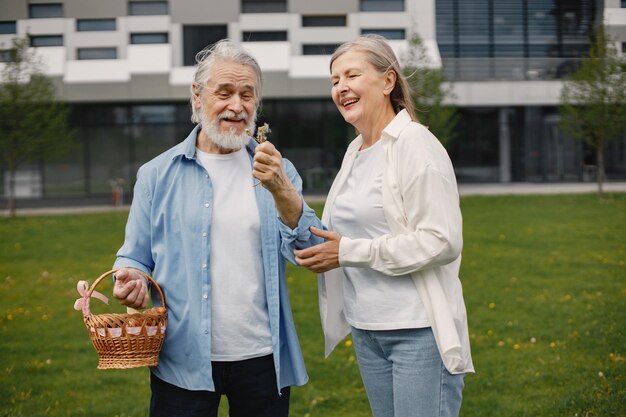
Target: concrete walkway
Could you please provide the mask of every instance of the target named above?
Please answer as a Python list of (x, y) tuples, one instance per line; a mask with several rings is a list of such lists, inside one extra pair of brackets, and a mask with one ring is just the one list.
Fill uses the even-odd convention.
[[(493, 183), (491, 184), (459, 184), (459, 190), (460, 196), (487, 195), (556, 194), (597, 193), (597, 183)], [(87, 213), (98, 213), (119, 211), (123, 212), (128, 211), (129, 206), (122, 206), (116, 207), (108, 205), (100, 205), (96, 206), (54, 207), (25, 208), (16, 210), (16, 216), (51, 215), (61, 215)], [(626, 182), (609, 182), (604, 184), (604, 192), (626, 192)], [(323, 203), (326, 197), (325, 195), (304, 195), (307, 203)], [(0, 210), (0, 217), (8, 217), (8, 210)]]

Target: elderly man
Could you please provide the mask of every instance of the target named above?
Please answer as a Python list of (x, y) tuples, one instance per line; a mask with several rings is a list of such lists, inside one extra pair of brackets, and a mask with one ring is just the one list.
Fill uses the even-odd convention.
[[(146, 307), (149, 300), (147, 283), (139, 271), (151, 274), (163, 289), (167, 304), (169, 321), (159, 365), (151, 371), (151, 416), (216, 416), (221, 396), (227, 395), (231, 416), (288, 416), (290, 386), (306, 384), (307, 377), (291, 313), (285, 278), (285, 259), (282, 254), (311, 244), (310, 226), (318, 224), (315, 214), (302, 200), (301, 180), (292, 164), (283, 158), (269, 141), (258, 145), (248, 134), (255, 129), (256, 111), (260, 102), (261, 74), (257, 61), (237, 44), (224, 40), (199, 53), (191, 94), (192, 120), (198, 124), (185, 140), (139, 168), (123, 246), (117, 253), (114, 295), (125, 305), (136, 308)], [(254, 187), (257, 178), (263, 186)]]

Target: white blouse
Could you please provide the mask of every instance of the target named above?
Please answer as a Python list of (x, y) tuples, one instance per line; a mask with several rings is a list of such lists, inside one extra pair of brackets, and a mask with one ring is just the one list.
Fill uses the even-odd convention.
[[(466, 312), (459, 274), (462, 245), (462, 220), (455, 174), (447, 153), (435, 136), (425, 126), (412, 121), (408, 113), (403, 109), (383, 131), (380, 142), (385, 154), (386, 163), (382, 181), (383, 211), (391, 232), (374, 238), (358, 238), (342, 237), (339, 249), (340, 267), (319, 275), (318, 282), (321, 321), (325, 336), (325, 351), (328, 356), (337, 344), (349, 333), (350, 327), (345, 315), (343, 297), (343, 268), (348, 267), (366, 267), (391, 276), (411, 275), (416, 291), (422, 302), (434, 334), (442, 360), (448, 371), (454, 374), (473, 372)], [(322, 222), (329, 227), (336, 198), (348, 177), (363, 139), (359, 136), (349, 146), (338, 174), (327, 197)]]
[[(390, 276), (371, 268), (355, 267), (343, 267), (345, 278), (343, 282), (344, 310), (346, 319), (350, 325), (360, 329), (371, 330), (388, 330), (426, 327), (430, 326), (425, 310), (416, 291), (410, 274), (398, 276)], [(371, 239), (391, 233), (384, 215), (382, 203), (382, 179), (386, 163), (384, 150), (379, 141), (367, 149), (358, 151), (347, 179), (334, 201), (330, 222), (334, 230), (343, 236)]]

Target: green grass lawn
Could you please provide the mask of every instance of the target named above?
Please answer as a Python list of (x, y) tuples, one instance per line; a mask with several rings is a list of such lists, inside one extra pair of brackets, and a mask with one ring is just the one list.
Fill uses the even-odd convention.
[[(473, 355), (477, 373), (467, 377), (461, 416), (626, 416), (626, 194), (610, 194), (602, 201), (590, 195), (468, 197), (462, 199), (465, 242), (461, 275), (469, 317)], [(148, 371), (144, 369), (98, 371), (96, 354), (83, 325), (81, 314), (71, 308), (77, 296), (76, 282), (82, 278), (91, 282), (111, 266), (116, 251), (122, 243), (126, 213), (0, 219), (0, 416), (147, 416), (149, 393)], [(288, 272), (290, 295), (310, 380), (306, 386), (292, 389), (292, 417), (358, 417), (371, 415), (352, 348), (342, 344), (329, 359), (324, 359), (317, 303), (316, 279), (312, 273), (290, 266)], [(98, 289), (110, 296), (112, 284), (106, 279)], [(95, 312), (121, 311), (120, 306), (94, 308)]]

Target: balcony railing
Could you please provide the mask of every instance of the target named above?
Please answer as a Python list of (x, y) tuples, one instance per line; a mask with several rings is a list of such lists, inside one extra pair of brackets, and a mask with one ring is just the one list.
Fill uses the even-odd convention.
[(442, 65), (446, 79), (453, 81), (520, 80), (550, 80), (561, 79), (574, 71), (580, 66), (581, 58), (442, 58)]

